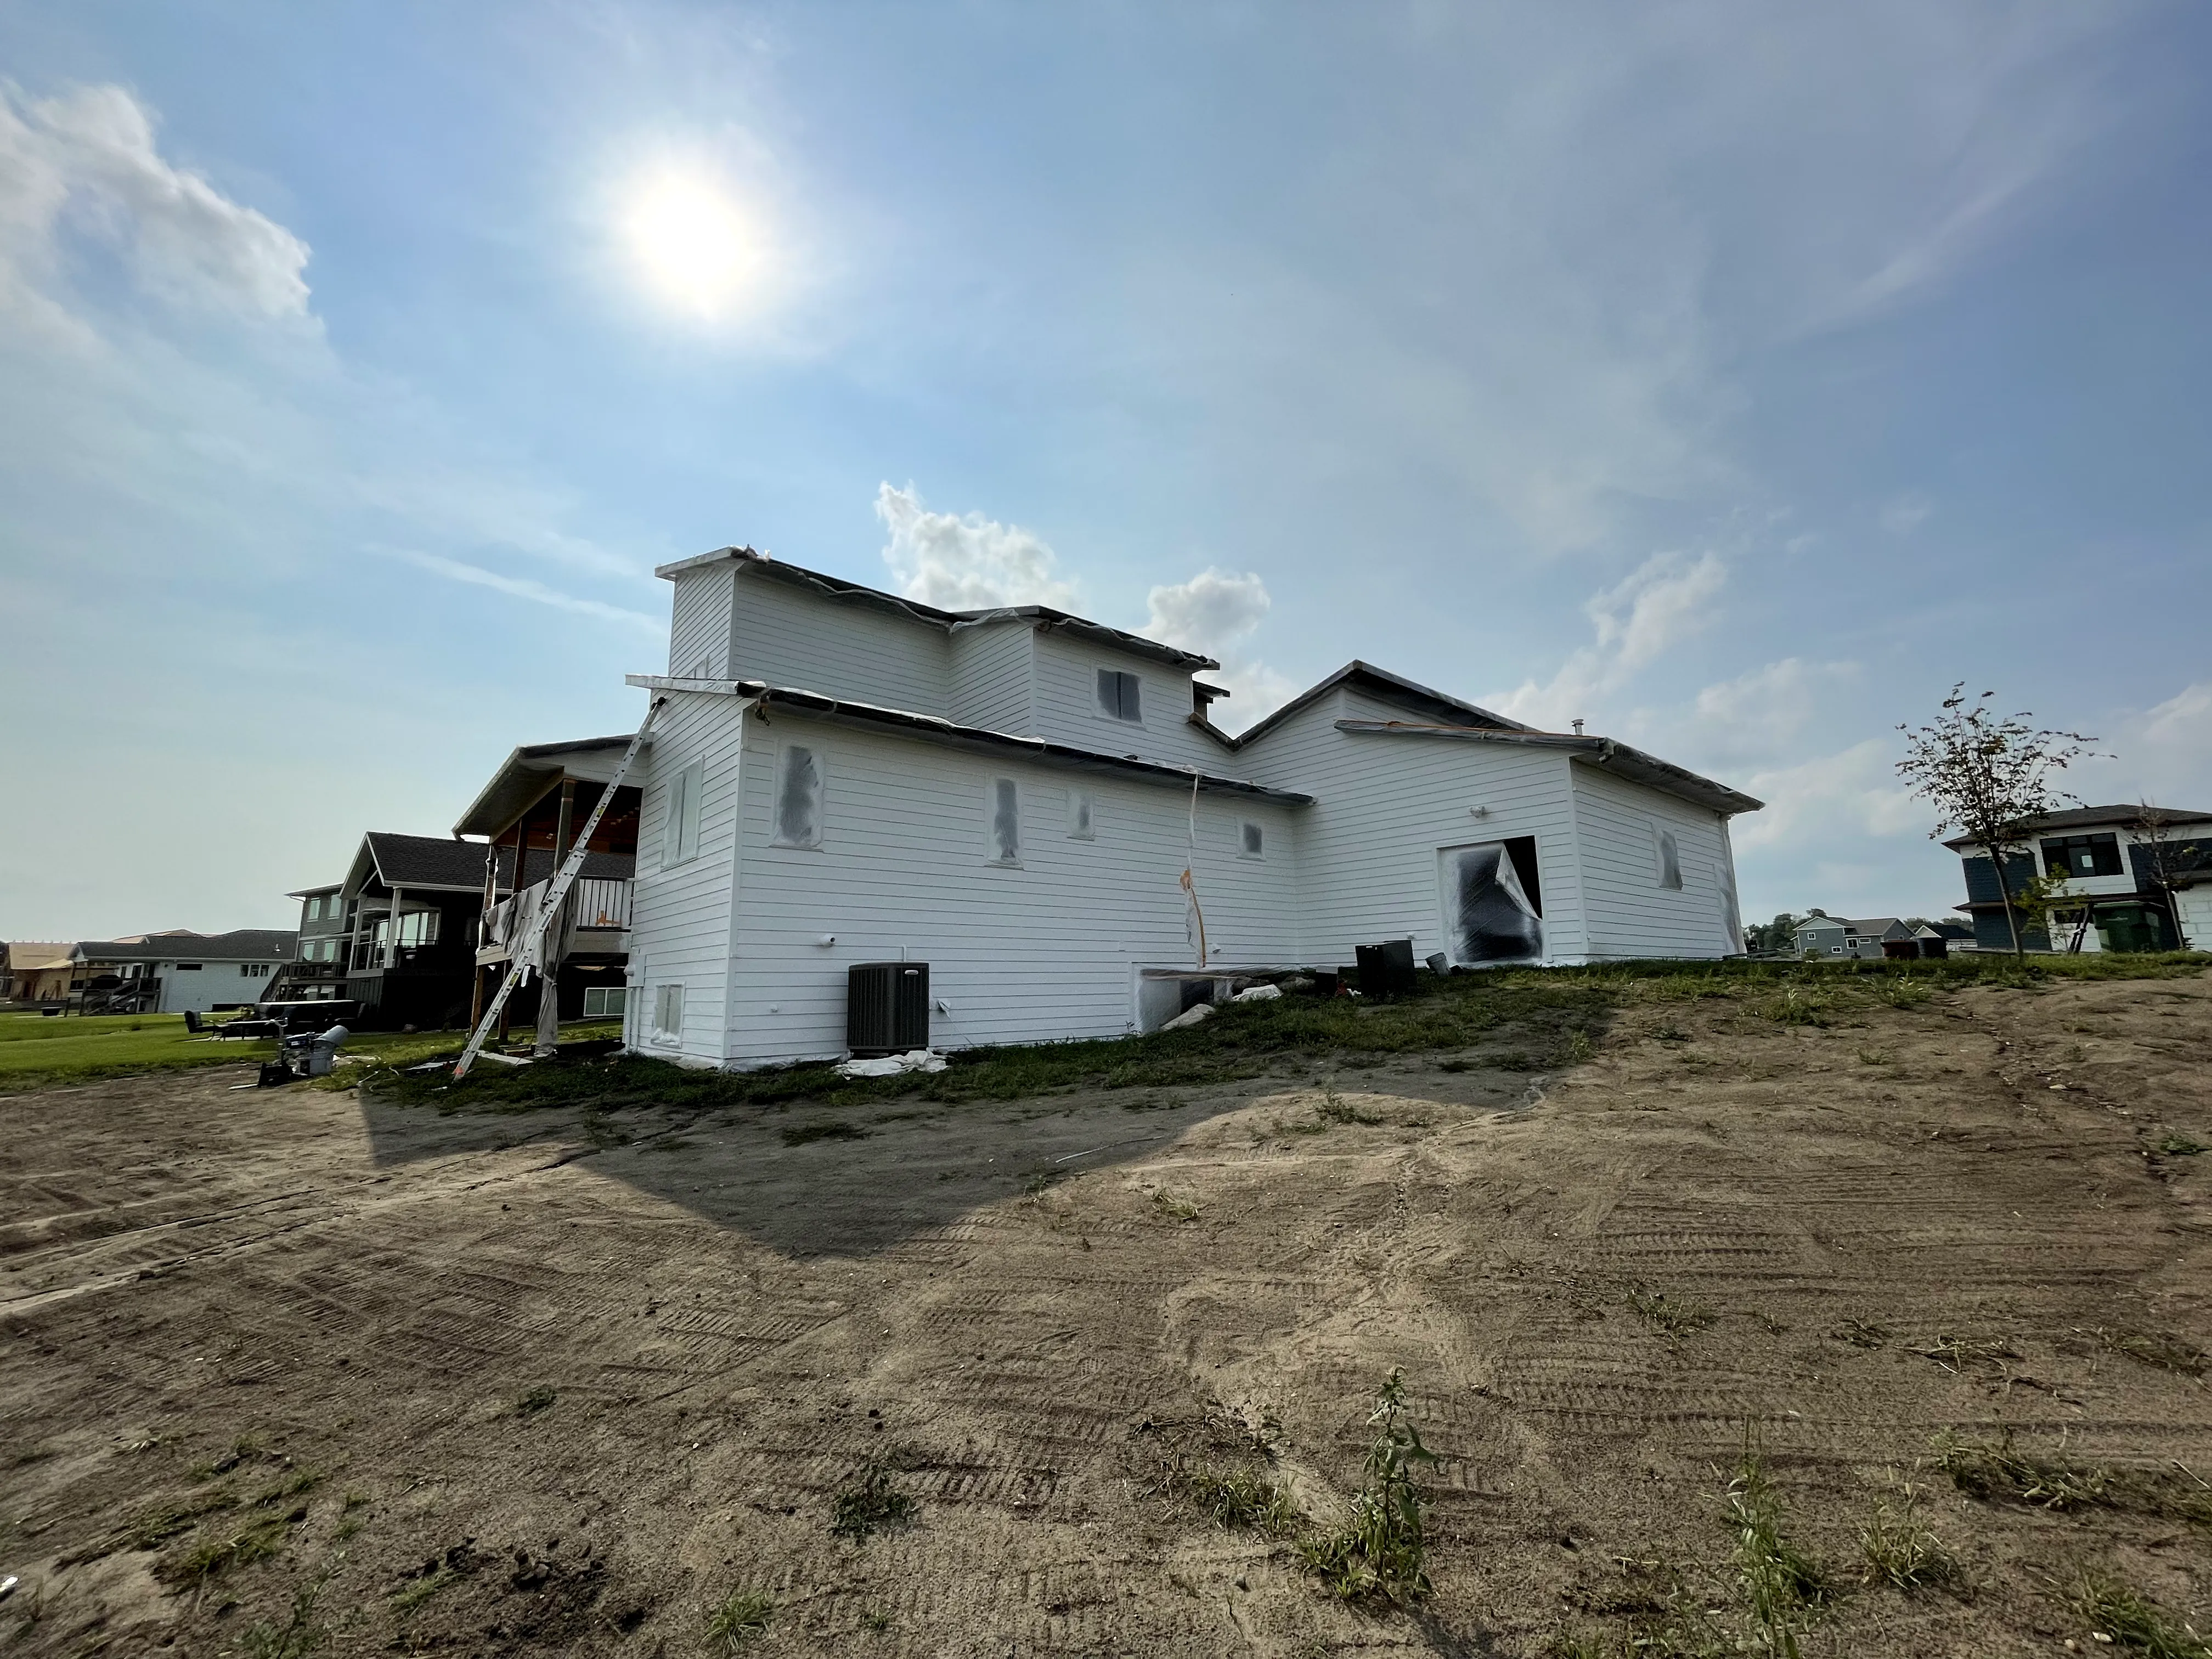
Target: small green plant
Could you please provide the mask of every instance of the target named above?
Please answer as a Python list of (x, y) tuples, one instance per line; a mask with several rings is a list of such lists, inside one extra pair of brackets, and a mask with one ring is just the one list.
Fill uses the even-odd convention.
[(439, 1593), (460, 1579), (464, 1575), (451, 1565), (441, 1563), (393, 1595), (392, 1603), (395, 1615), (404, 1621)]
[(908, 1522), (920, 1507), (916, 1499), (895, 1487), (890, 1469), (880, 1461), (871, 1461), (861, 1471), (854, 1484), (834, 1494), (832, 1534), (861, 1543), (880, 1528)]
[(2186, 1157), (2198, 1155), (2209, 1150), (2206, 1146), (2186, 1135), (2176, 1133), (2170, 1133), (2153, 1143), (2153, 1150), (2163, 1157)]
[(1914, 1351), (1936, 1362), (1941, 1368), (1959, 1376), (1971, 1367), (1983, 1367), (2002, 1373), (2004, 1361), (2019, 1358), (2018, 1353), (2002, 1340), (1975, 1338), (1943, 1333), (1917, 1346)]
[(1376, 1125), (1384, 1121), (1380, 1116), (1359, 1110), (1343, 1099), (1333, 1088), (1325, 1086), (1315, 1109), (1319, 1118), (1329, 1123)]
[(1154, 1208), (1164, 1216), (1179, 1224), (1197, 1220), (1201, 1213), (1198, 1206), (1192, 1200), (1163, 1188), (1154, 1192), (1152, 1200)]
[(1851, 1317), (1843, 1321), (1830, 1333), (1835, 1339), (1863, 1349), (1874, 1350), (1882, 1348), (1893, 1335), (1887, 1327)]
[(2120, 1579), (2101, 1568), (2085, 1566), (2059, 1594), (2064, 1604), (2089, 1625), (2094, 1638), (2153, 1659), (2212, 1659), (2212, 1645)]
[(1170, 1478), (1217, 1526), (1227, 1530), (1256, 1531), (1279, 1538), (1295, 1537), (1307, 1522), (1283, 1486), (1258, 1470), (1202, 1462), (1178, 1462), (1170, 1468)]
[(1859, 1533), (1869, 1583), (1885, 1583), (1906, 1591), (1954, 1582), (1959, 1575), (1956, 1563), (1935, 1534), (1921, 1523), (1917, 1515), (1918, 1489), (1907, 1480), (1894, 1504), (1886, 1498), (1878, 1501), (1875, 1513)]
[(2007, 1429), (1998, 1441), (1968, 1441), (1947, 1434), (1938, 1438), (1936, 1466), (1950, 1477), (1958, 1489), (1984, 1501), (2008, 1500), (2056, 1511), (2113, 1506), (2112, 1474), (2102, 1468), (2084, 1468), (2025, 1456), (2014, 1449), (2010, 1429)]
[(774, 1596), (762, 1589), (735, 1591), (709, 1613), (706, 1626), (708, 1639), (734, 1654), (768, 1629), (776, 1606)]
[(248, 1659), (306, 1659), (328, 1644), (332, 1632), (315, 1619), (315, 1612), (324, 1589), (336, 1571), (342, 1557), (334, 1557), (311, 1579), (295, 1593), (288, 1622), (282, 1626), (264, 1622), (248, 1628), (238, 1643)]
[(551, 1407), (557, 1399), (557, 1391), (550, 1386), (539, 1385), (528, 1390), (517, 1399), (513, 1408), (514, 1416), (525, 1419), (533, 1417)]
[(1563, 1632), (1555, 1635), (1546, 1650), (1546, 1659), (1607, 1659), (1606, 1647), (1601, 1635), (1581, 1632)]
[(1556, 1063), (1567, 1066), (1578, 1065), (1590, 1059), (1595, 1052), (1595, 1045), (1586, 1031), (1577, 1030), (1568, 1032), (1561, 1040), (1556, 1052)]
[(1381, 1600), (1407, 1606), (1427, 1596), (1431, 1587), (1426, 1572), (1425, 1498), (1412, 1477), (1415, 1466), (1437, 1462), (1436, 1455), (1427, 1450), (1407, 1413), (1401, 1370), (1394, 1367), (1385, 1380), (1368, 1421), (1376, 1431), (1364, 1466), (1364, 1485), (1353, 1499), (1350, 1522), (1341, 1530), (1300, 1540), (1299, 1559), (1337, 1597), (1348, 1601)]
[(880, 1608), (868, 1608), (860, 1614), (860, 1624), (863, 1629), (874, 1633), (887, 1632), (892, 1628), (892, 1619), (888, 1612)]
[(1917, 1009), (1933, 1000), (1934, 993), (1930, 988), (1917, 980), (1899, 975), (1886, 976), (1877, 982), (1874, 991), (1876, 1000), (1892, 1007), (1905, 1010)]
[(2109, 1350), (2148, 1365), (2191, 1377), (2203, 1375), (2208, 1358), (2203, 1351), (2176, 1335), (2164, 1333), (2117, 1333), (2100, 1328), (2095, 1334), (2100, 1343)]
[(1716, 1322), (1717, 1316), (1712, 1310), (1692, 1300), (1673, 1298), (1663, 1293), (1653, 1293), (1638, 1287), (1632, 1289), (1627, 1297), (1630, 1307), (1650, 1325), (1672, 1338), (1680, 1338), (1704, 1329)]
[(1777, 1024), (1787, 1026), (1826, 1027), (1833, 1023), (1834, 996), (1826, 987), (1789, 985), (1775, 994), (1753, 1005), (1753, 1012)]
[(1754, 1640), (1778, 1659), (1799, 1659), (1798, 1634), (1809, 1625), (1812, 1612), (1827, 1595), (1820, 1571), (1788, 1538), (1783, 1529), (1783, 1509), (1759, 1456), (1747, 1447), (1727, 1493), (1725, 1514), (1734, 1540), (1733, 1555)]
[(282, 1549), (289, 1532), (284, 1521), (272, 1517), (248, 1522), (237, 1529), (206, 1539), (157, 1567), (156, 1576), (181, 1587), (196, 1589), (234, 1569), (274, 1556)]

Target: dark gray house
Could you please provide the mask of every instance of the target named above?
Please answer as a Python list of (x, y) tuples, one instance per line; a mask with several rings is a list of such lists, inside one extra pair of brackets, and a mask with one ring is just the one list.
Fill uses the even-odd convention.
[(2063, 873), (2068, 905), (2055, 913), (2051, 930), (2022, 928), (2024, 948), (2038, 951), (2156, 951), (2212, 948), (2212, 813), (2128, 805), (2075, 808), (2025, 821), (2021, 839), (2032, 851), (2012, 850), (2006, 857), (2002, 889), (1995, 861), (1987, 850), (1964, 836), (1944, 842), (1961, 856), (1968, 900), (1959, 907), (1973, 922), (1977, 947), (1994, 951), (2013, 948), (2004, 900), (2039, 873)]

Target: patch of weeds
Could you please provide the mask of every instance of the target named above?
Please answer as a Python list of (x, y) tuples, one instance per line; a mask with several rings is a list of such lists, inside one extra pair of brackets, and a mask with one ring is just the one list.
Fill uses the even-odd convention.
[(2059, 1593), (2063, 1603), (2088, 1624), (2094, 1637), (2123, 1650), (2157, 1659), (2212, 1659), (2212, 1648), (2187, 1625), (2177, 1621), (2163, 1609), (2109, 1571), (2087, 1565)]
[(1752, 1005), (1753, 1012), (1781, 1025), (1825, 1028), (1834, 1024), (1837, 1000), (1834, 993), (1824, 986), (1788, 985), (1780, 991)]
[(1427, 1596), (1431, 1588), (1426, 1570), (1425, 1497), (1413, 1479), (1415, 1467), (1437, 1462), (1407, 1415), (1401, 1371), (1395, 1366), (1385, 1379), (1368, 1421), (1376, 1432), (1364, 1465), (1364, 1484), (1352, 1501), (1351, 1520), (1342, 1530), (1301, 1539), (1297, 1549), (1301, 1564), (1339, 1598), (1347, 1601), (1382, 1601), (1407, 1606)]
[(240, 1639), (239, 1645), (249, 1659), (306, 1659), (328, 1644), (333, 1632), (314, 1617), (321, 1595), (337, 1567), (338, 1559), (333, 1559), (312, 1579), (295, 1593), (289, 1620), (283, 1626), (264, 1622), (251, 1626)]
[(1862, 1048), (1856, 1050), (1856, 1058), (1862, 1064), (1872, 1066), (1887, 1066), (1893, 1063), (1895, 1058), (1894, 1050), (1877, 1047), (1874, 1048)]
[(151, 1551), (191, 1530), (201, 1519), (236, 1507), (236, 1498), (228, 1489), (218, 1488), (179, 1503), (143, 1513), (124, 1529), (118, 1540), (121, 1547), (135, 1551)]
[(1331, 1123), (1346, 1124), (1379, 1125), (1385, 1121), (1378, 1115), (1361, 1111), (1345, 1100), (1332, 1088), (1324, 1088), (1314, 1109), (1319, 1117)]
[(888, 1632), (892, 1627), (892, 1619), (888, 1612), (880, 1608), (868, 1608), (860, 1613), (859, 1621), (862, 1629), (873, 1633)]
[(582, 1115), (582, 1125), (587, 1139), (595, 1149), (609, 1150), (629, 1145), (631, 1139), (629, 1133), (618, 1127), (602, 1111), (592, 1106), (586, 1106)]
[(1886, 975), (1877, 982), (1873, 993), (1876, 1000), (1889, 1006), (1903, 1010), (1912, 1010), (1924, 1006), (1933, 999), (1934, 991), (1928, 986), (1912, 978)]
[(2021, 1357), (2007, 1343), (1998, 1339), (1978, 1339), (1944, 1333), (1915, 1347), (1913, 1351), (1936, 1362), (1942, 1368), (1955, 1375), (1961, 1375), (1970, 1367), (1984, 1367), (2002, 1373), (2004, 1361)]
[(1196, 1221), (1202, 1212), (1193, 1200), (1163, 1188), (1154, 1192), (1152, 1197), (1152, 1206), (1163, 1216), (1179, 1224)]
[(270, 1517), (249, 1522), (238, 1529), (208, 1538), (157, 1566), (155, 1576), (179, 1587), (197, 1589), (234, 1569), (274, 1556), (281, 1551), (289, 1532), (285, 1521)]
[(709, 1641), (722, 1647), (727, 1652), (735, 1653), (769, 1628), (776, 1604), (772, 1594), (758, 1589), (735, 1591), (709, 1613), (705, 1632)]
[(1670, 1022), (1654, 1028), (1649, 1034), (1653, 1041), (1668, 1043), (1681, 1043), (1690, 1041), (1690, 1035)]
[(557, 1399), (557, 1391), (550, 1386), (539, 1384), (518, 1397), (512, 1408), (514, 1415), (525, 1419), (533, 1417), (551, 1407)]
[(2101, 1328), (2094, 1334), (2105, 1348), (2146, 1364), (2191, 1377), (2201, 1376), (2206, 1370), (2207, 1356), (2203, 1351), (2174, 1334), (2165, 1333), (2116, 1333)]
[(862, 1542), (881, 1528), (908, 1522), (919, 1510), (918, 1500), (893, 1486), (891, 1470), (880, 1462), (872, 1461), (863, 1468), (854, 1485), (836, 1492), (833, 1503), (833, 1517), (830, 1530), (834, 1534)]
[(2162, 1156), (2172, 1157), (2185, 1157), (2198, 1155), (2212, 1149), (2186, 1135), (2171, 1132), (2153, 1143), (2153, 1151)]
[(1936, 1465), (1960, 1491), (1983, 1501), (2012, 1501), (2055, 1511), (2112, 1506), (2112, 1474), (2102, 1467), (2086, 1468), (2026, 1456), (2014, 1450), (2009, 1428), (1997, 1442), (1962, 1440), (1948, 1433), (1938, 1438)]
[(1217, 1526), (1227, 1530), (1256, 1531), (1277, 1538), (1291, 1538), (1302, 1531), (1307, 1519), (1293, 1503), (1286, 1488), (1262, 1472), (1249, 1468), (1222, 1465), (1212, 1462), (1178, 1459), (1168, 1468), (1170, 1483), (1199, 1508)]
[(1768, 1654), (1794, 1659), (1800, 1654), (1797, 1635), (1808, 1626), (1814, 1611), (1828, 1594), (1820, 1571), (1784, 1533), (1782, 1505), (1770, 1482), (1762, 1459), (1747, 1449), (1728, 1489), (1724, 1514), (1734, 1539), (1733, 1556), (1753, 1635)]
[(434, 1570), (416, 1579), (391, 1597), (394, 1616), (402, 1620), (407, 1620), (434, 1596), (465, 1576), (451, 1565), (441, 1563)]
[(1887, 1328), (1873, 1322), (1853, 1318), (1842, 1321), (1830, 1334), (1835, 1339), (1863, 1349), (1874, 1350), (1881, 1348), (1891, 1340), (1893, 1334)]
[(781, 1139), (787, 1146), (795, 1146), (823, 1140), (855, 1140), (867, 1137), (867, 1131), (841, 1119), (812, 1124), (788, 1127), (780, 1130)]
[(1595, 1051), (1595, 1044), (1586, 1032), (1577, 1029), (1569, 1032), (1561, 1039), (1555, 1054), (1555, 1063), (1565, 1066), (1574, 1066), (1586, 1061), (1593, 1056)]
[(1627, 1297), (1628, 1305), (1650, 1325), (1672, 1338), (1682, 1337), (1706, 1328), (1716, 1322), (1718, 1316), (1711, 1310), (1692, 1300), (1672, 1298), (1664, 1293), (1653, 1293), (1638, 1287), (1631, 1290)]
[(252, 1505), (258, 1507), (269, 1505), (285, 1499), (303, 1495), (320, 1485), (325, 1477), (320, 1471), (312, 1468), (302, 1468), (258, 1492), (249, 1500)]
[(1886, 1498), (1878, 1501), (1873, 1517), (1860, 1529), (1859, 1538), (1869, 1583), (1884, 1583), (1906, 1591), (1956, 1583), (1960, 1576), (1958, 1565), (1935, 1534), (1921, 1523), (1917, 1515), (1918, 1489), (1907, 1480), (1895, 1503)]

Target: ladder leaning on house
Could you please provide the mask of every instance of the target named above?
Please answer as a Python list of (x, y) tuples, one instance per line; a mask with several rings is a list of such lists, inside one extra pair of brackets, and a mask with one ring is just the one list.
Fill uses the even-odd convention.
[[(557, 994), (557, 984), (544, 975), (540, 966), (546, 934), (557, 923), (568, 895), (586, 860), (591, 838), (644, 742), (665, 698), (654, 697), (641, 725), (550, 883), (522, 940), (513, 948), (508, 967), (499, 988), (454, 1066), (452, 1076), (458, 1080), (466, 1075), (496, 1025), (507, 1001), (530, 969), (538, 967), (544, 983), (540, 995)], [(520, 885), (523, 854), (518, 848), (516, 880)]]

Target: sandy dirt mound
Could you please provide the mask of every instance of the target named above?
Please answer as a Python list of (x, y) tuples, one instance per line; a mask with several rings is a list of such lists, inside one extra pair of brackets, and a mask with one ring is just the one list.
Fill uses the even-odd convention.
[[(0, 1572), (24, 1581), (0, 1607), (0, 1648), (21, 1653), (710, 1653), (718, 1607), (746, 1650), (871, 1655), (1480, 1653), (1700, 1652), (1750, 1634), (1722, 1504), (1747, 1437), (1761, 1453), (1791, 1539), (1824, 1570), (1830, 1596), (1808, 1613), (1807, 1654), (2044, 1654), (2094, 1644), (2065, 1589), (2094, 1565), (2184, 1617), (2208, 1604), (2212, 1422), (2198, 1349), (2212, 1345), (2205, 1231), (2212, 1117), (2212, 982), (2171, 980), (1965, 991), (1820, 1027), (1741, 1000), (1631, 1001), (1586, 1060), (1533, 1074), (1448, 1055), (1205, 1089), (1070, 1094), (1017, 1103), (727, 1113), (680, 1124), (648, 1112), (453, 1116), (307, 1090), (231, 1092), (232, 1072), (53, 1091), (0, 1100)], [(1373, 1396), (1397, 1366), (1430, 1449), (1431, 1598), (1415, 1613), (1334, 1602), (1301, 1567), (1290, 1538), (1211, 1522), (1192, 1472), (1255, 1474), (1326, 1528), (1358, 1488)], [(1913, 1594), (1863, 1583), (1859, 1528), (1908, 1481), (1960, 1577)], [(2059, 1504), (1999, 1477), (1976, 1496), (1936, 1465), (1946, 1432), (2078, 1483)]]

